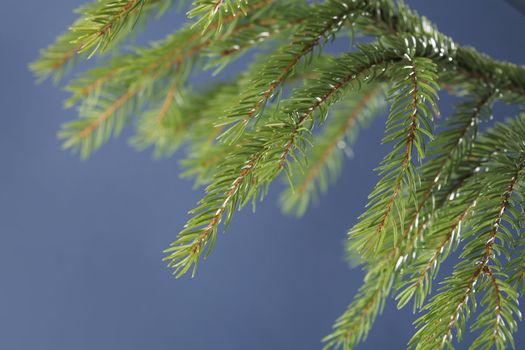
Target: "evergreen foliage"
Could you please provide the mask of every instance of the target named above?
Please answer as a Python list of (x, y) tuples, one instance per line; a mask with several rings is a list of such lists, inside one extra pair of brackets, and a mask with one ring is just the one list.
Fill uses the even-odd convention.
[[(185, 144), (184, 176), (195, 178), (196, 186), (205, 186), (205, 195), (190, 212), (189, 220), (163, 257), (176, 276), (195, 274), (198, 263), (212, 252), (219, 231), (230, 223), (236, 210), (265, 197), (271, 183), (283, 173), (288, 185), (279, 199), (284, 211), (303, 216), (309, 205), (337, 179), (345, 157), (360, 130), (389, 105), (383, 142), (391, 148), (377, 169), (380, 179), (369, 197), (367, 208), (348, 233), (347, 254), (367, 271), (362, 287), (324, 340), (325, 349), (351, 349), (364, 340), (389, 296), (395, 296), (401, 309), (409, 304), (420, 313), (409, 348), (425, 350), (453, 348), (468, 328), (476, 334), (472, 349), (503, 349), (514, 346), (513, 335), (521, 318), (517, 300), (525, 290), (525, 112), (508, 119), (499, 118), (488, 128), (494, 102), (503, 102), (520, 107), (525, 103), (525, 67), (489, 58), (472, 48), (460, 46), (398, 0), (327, 0), (319, 4), (303, 0), (195, 0), (190, 4), (189, 23), (157, 43), (124, 51), (119, 44), (140, 24), (153, 15), (163, 13), (174, 4), (173, 0), (97, 0), (79, 9), (80, 18), (30, 66), (39, 79), (59, 79), (80, 60), (111, 50), (116, 54), (66, 84), (71, 95), (65, 106), (77, 106), (79, 119), (65, 123), (59, 133), (65, 147), (86, 158), (133, 121), (136, 131), (130, 142), (138, 149), (152, 148), (156, 157), (170, 156)], [(250, 66), (231, 81), (214, 83), (203, 89), (192, 86), (190, 76), (203, 69), (220, 70), (253, 48), (256, 53)], [(349, 51), (333, 57), (322, 49), (338, 36), (369, 43), (353, 44)], [(460, 99), (452, 115), (439, 116), (438, 92), (443, 88)], [(434, 285), (440, 266), (453, 251), (458, 251), (459, 261), (437, 289)]]

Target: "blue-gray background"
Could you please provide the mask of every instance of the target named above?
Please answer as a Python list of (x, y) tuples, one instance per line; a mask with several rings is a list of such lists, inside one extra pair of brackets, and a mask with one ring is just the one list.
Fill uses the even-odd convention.
[[(77, 0), (27, 1), (3, 0), (0, 21), (0, 235), (0, 350), (81, 350), (248, 349), (252, 350), (319, 349), (319, 341), (330, 329), (332, 322), (348, 304), (361, 282), (362, 271), (349, 269), (343, 259), (342, 243), (346, 230), (355, 222), (377, 177), (372, 171), (386, 151), (377, 145), (382, 133), (383, 120), (377, 120), (354, 147), (355, 158), (346, 164), (341, 180), (303, 220), (282, 217), (272, 195), (253, 215), (248, 209), (237, 215), (228, 233), (220, 236), (214, 252), (206, 262), (201, 264), (196, 279), (174, 280), (161, 261), (161, 253), (187, 219), (185, 212), (192, 207), (202, 193), (191, 189), (191, 184), (178, 178), (179, 167), (176, 159), (153, 161), (150, 151), (139, 153), (127, 146), (125, 137), (109, 144), (85, 163), (61, 149), (55, 135), (60, 123), (75, 117), (75, 111), (62, 109), (63, 92), (48, 82), (37, 86), (26, 65), (36, 58), (38, 50), (51, 42), (75, 17), (70, 11), (83, 1)], [(501, 0), (465, 0), (417, 1), (407, 2), (437, 23), (441, 30), (455, 38), (459, 43), (471, 45), (498, 58), (525, 64), (525, 17)], [(411, 323), (416, 317), (408, 310), (397, 311), (390, 301), (362, 349), (403, 349), (413, 330)], [(171, 12), (140, 35), (141, 41), (160, 38), (181, 22), (181, 16)], [(521, 330), (517, 336), (518, 349), (525, 349), (525, 336)], [(442, 101), (443, 115), (450, 111), (445, 97)]]

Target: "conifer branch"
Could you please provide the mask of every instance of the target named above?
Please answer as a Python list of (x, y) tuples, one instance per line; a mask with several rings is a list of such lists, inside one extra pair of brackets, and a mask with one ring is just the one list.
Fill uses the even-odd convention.
[[(287, 103), (294, 106), (293, 110), (284, 107), (281, 117), (276, 120), (269, 120), (268, 124), (259, 128), (250, 136), (246, 136), (250, 140), (244, 148), (249, 152), (250, 156), (233, 154), (218, 167), (223, 170), (214, 175), (214, 181), (207, 187), (207, 195), (200, 201), (200, 206), (190, 212), (195, 216), (188, 221), (185, 229), (179, 233), (179, 238), (167, 249), (169, 265), (175, 268), (175, 272), (179, 277), (198, 262), (198, 254), (203, 251), (203, 246), (209, 240), (212, 247), (222, 215), (227, 214), (227, 224), (236, 206), (242, 207), (249, 199), (255, 199), (260, 193), (264, 193), (265, 186), (274, 180), (284, 168), (289, 156), (295, 158), (294, 149), (302, 144), (312, 126), (311, 116), (319, 110), (321, 114), (319, 120), (324, 120), (327, 111), (325, 105), (329, 106), (342, 98), (342, 90), (352, 82), (356, 82), (373, 67), (385, 62), (384, 56), (373, 56), (377, 46), (372, 45), (368, 47), (361, 47), (361, 52), (336, 59), (331, 69), (338, 68), (334, 71), (326, 71), (319, 81), (300, 90), (289, 99)], [(239, 187), (251, 181), (244, 181), (248, 175), (252, 179), (257, 179), (258, 188), (243, 186), (244, 191), (238, 191)], [(187, 240), (193, 240), (192, 244), (187, 244)], [(349, 67), (355, 67), (349, 71)]]
[[(111, 136), (111, 123), (108, 129), (103, 131), (103, 135), (94, 140), (90, 137), (94, 131), (113, 117), (119, 118), (119, 127), (115, 131), (116, 136), (129, 118), (120, 118), (117, 112), (125, 106), (132, 108), (126, 112), (136, 111), (141, 105), (140, 101), (132, 101), (138, 92), (146, 91), (152, 93), (157, 83), (162, 82), (162, 78), (171, 72), (174, 66), (180, 76), (186, 76), (185, 71), (191, 66), (190, 61), (213, 42), (208, 40), (194, 42), (199, 35), (189, 30), (168, 39), (165, 45), (152, 47), (148, 52), (142, 51), (139, 56), (131, 55), (117, 59), (112, 65), (101, 70), (94, 71), (92, 75), (69, 86), (69, 90), (74, 92), (73, 96), (67, 101), (70, 105), (91, 92), (96, 92), (94, 98), (86, 97), (87, 108), (81, 110), (87, 118), (65, 124), (59, 135), (67, 140), (63, 143), (65, 148), (81, 149), (81, 153), (84, 158), (97, 149)], [(99, 100), (99, 97), (111, 96), (98, 90), (108, 79), (124, 72), (129, 72), (128, 80), (119, 78), (118, 86), (124, 85), (124, 92), (108, 106), (105, 100)], [(263, 0), (253, 5), (253, 7), (261, 7), (269, 1)], [(224, 20), (232, 20), (236, 17), (232, 15)], [(111, 90), (116, 90), (115, 86), (111, 85)], [(103, 111), (99, 112), (99, 107), (103, 107)], [(97, 118), (92, 115), (100, 113)], [(183, 42), (184, 46), (176, 45)], [(157, 58), (152, 61), (151, 56)], [(182, 68), (183, 64), (189, 67)]]
[[(419, 225), (416, 233), (409, 237), (407, 230), (401, 241), (405, 242), (405, 250), (397, 249), (392, 249), (393, 243), (385, 245), (384, 251), (379, 251), (376, 258), (371, 261), (367, 262), (367, 272), (359, 292), (343, 314), (337, 320), (334, 324), (332, 333), (324, 338), (325, 345), (324, 349), (351, 349), (365, 339), (377, 316), (382, 310), (387, 298), (390, 294), (392, 286), (402, 269), (400, 268), (406, 257), (406, 251), (412, 251), (416, 246), (428, 224), (428, 219)], [(447, 198), (462, 186), (464, 179), (448, 187), (440, 197)], [(465, 171), (464, 178), (468, 179), (476, 166), (472, 165)], [(441, 208), (446, 202), (441, 200), (436, 203), (436, 209)], [(346, 248), (351, 251), (351, 244)], [(366, 322), (360, 322), (363, 318)], [(391, 236), (386, 238), (392, 240)]]
[[(494, 253), (503, 250), (509, 239), (503, 221), (511, 223), (516, 219), (507, 214), (516, 203), (511, 200), (515, 191), (519, 191), (520, 176), (525, 165), (525, 148), (514, 142), (516, 137), (523, 137), (525, 130), (525, 121), (521, 116), (509, 125), (500, 124), (490, 136), (496, 141), (487, 142), (487, 150), (497, 142), (504, 151), (495, 155), (486, 172), (480, 173), (473, 185), (478, 188), (482, 188), (476, 216), (472, 217), (468, 225), (470, 229), (466, 238), (475, 236), (465, 246), (461, 256), (463, 260), (456, 266), (452, 275), (445, 280), (445, 285), (424, 309), (428, 312), (416, 321), (419, 329), (410, 342), (411, 346), (416, 349), (433, 349), (450, 346), (454, 328), (459, 339), (461, 339), (462, 329), (470, 314), (469, 299), (473, 301), (474, 286), (479, 282), (485, 271), (499, 269), (499, 263)], [(505, 344), (508, 340), (507, 336), (515, 330), (513, 316), (516, 312), (515, 299), (511, 297), (507, 309), (505, 322), (508, 331), (494, 333), (489, 329), (493, 318), (479, 317), (473, 328), (483, 330), (473, 345), (477, 347), (484, 347), (488, 344)], [(497, 301), (486, 296), (487, 312), (492, 313), (496, 308), (489, 306)], [(492, 283), (482, 283), (477, 292), (489, 289)], [(498, 280), (499, 284), (503, 286), (504, 280)], [(504, 134), (506, 139), (501, 139)]]
[[(399, 307), (403, 307), (414, 295), (417, 296), (413, 307), (421, 307), (428, 292), (431, 288), (431, 281), (428, 274), (437, 264), (438, 259), (443, 258), (447, 255), (454, 242), (453, 238), (458, 236), (466, 216), (475, 204), (477, 196), (473, 194), (470, 201), (456, 212), (447, 214), (449, 219), (436, 227), (427, 227), (430, 216), (434, 208), (429, 207), (431, 199), (435, 199), (436, 192), (445, 187), (465, 156), (471, 154), (472, 145), (477, 135), (477, 125), (491, 114), (490, 106), (493, 100), (494, 93), (490, 92), (480, 93), (480, 97), (463, 103), (457, 107), (458, 112), (448, 118), (443, 130), (436, 139), (430, 143), (430, 153), (433, 161), (425, 164), (422, 168), (422, 181), (418, 191), (417, 208), (410, 214), (411, 218), (406, 225), (401, 242), (408, 238), (412, 230), (417, 229), (416, 238), (420, 239), (422, 228), (427, 230), (426, 235), (438, 241), (437, 246), (422, 243), (426, 246), (419, 249), (425, 253), (420, 253), (415, 261), (406, 262), (405, 259), (413, 254), (413, 247), (406, 246), (401, 248), (405, 264), (409, 265), (409, 269), (404, 269), (403, 274), (413, 273), (414, 277), (396, 287), (404, 290), (398, 295)], [(455, 190), (447, 194), (444, 198), (454, 198)], [(473, 169), (479, 166), (479, 160), (474, 164), (470, 164), (469, 169)], [(421, 225), (416, 221), (426, 216)]]
[[(251, 198), (256, 198), (277, 176), (285, 167), (288, 157), (297, 158), (293, 150), (304, 141), (305, 135), (312, 127), (311, 115), (319, 109), (321, 113), (319, 120), (324, 121), (327, 111), (325, 105), (329, 106), (341, 98), (342, 89), (352, 82), (357, 84), (372, 79), (383, 69), (384, 65), (398, 62), (403, 57), (396, 57), (401, 46), (415, 53), (426, 51), (424, 42), (402, 38), (404, 39), (389, 41), (389, 49), (385, 50), (382, 44), (363, 45), (357, 53), (345, 56), (334, 61), (330, 69), (316, 83), (307, 87), (289, 100), (294, 109), (282, 107), (283, 115), (279, 121), (270, 120), (266, 127), (262, 126), (256, 130), (245, 146), (245, 150), (255, 150), (247, 159), (244, 154), (232, 154), (220, 168), (226, 169), (215, 174), (215, 181), (207, 189), (207, 194), (200, 203), (201, 205), (190, 213), (196, 214), (188, 223), (186, 228), (179, 235), (179, 239), (165, 252), (170, 253), (166, 258), (179, 276), (188, 271), (190, 265), (195, 265), (199, 261), (195, 254), (202, 252), (203, 238), (209, 239), (213, 244), (217, 227), (223, 214), (228, 213), (228, 223), (237, 204), (241, 207)], [(258, 188), (246, 188), (246, 193), (230, 192), (231, 186), (238, 188), (244, 181), (246, 174), (238, 174), (244, 172), (247, 163), (249, 166), (249, 174), (260, 169), (260, 174), (251, 176), (257, 179)], [(430, 86), (428, 79), (432, 78), (433, 68), (431, 61), (418, 59), (422, 66), (418, 71), (421, 80)], [(421, 93), (427, 99), (433, 98), (425, 86)], [(232, 207), (222, 208), (223, 203), (236, 203)], [(193, 246), (187, 246), (186, 241), (192, 239), (196, 240)], [(212, 223), (211, 227), (199, 228), (204, 222)], [(258, 164), (263, 156), (266, 161), (263, 165)], [(239, 197), (227, 201), (230, 195)], [(421, 136), (413, 141), (421, 143)], [(416, 111), (426, 116), (427, 111)], [(218, 213), (219, 217), (215, 218), (211, 213)], [(417, 125), (417, 133), (423, 129)], [(412, 96), (412, 91), (406, 88), (407, 92)], [(207, 233), (200, 236), (202, 230)], [(293, 115), (291, 123), (288, 121)], [(418, 150), (423, 149), (418, 145)], [(229, 182), (230, 186), (224, 187)], [(196, 246), (201, 248), (191, 248)]]
[[(416, 349), (420, 349), (441, 347), (451, 341), (453, 329), (460, 320), (458, 319), (466, 317), (464, 313), (467, 306), (468, 300), (476, 283), (482, 272), (488, 269), (487, 265), (489, 261), (490, 256), (493, 252), (493, 245), (500, 227), (503, 213), (507, 207), (509, 198), (515, 184), (516, 177), (513, 177), (503, 197), (499, 212), (501, 213), (496, 218), (493, 225), (493, 229), (489, 233), (488, 238), (488, 242), (485, 247), (477, 268), (473, 272), (465, 284), (461, 281), (460, 289), (465, 290), (456, 303), (450, 302), (453, 306), (453, 311), (450, 318), (450, 321), (446, 321), (446, 325), (442, 334), (435, 330), (427, 331), (433, 334), (428, 337), (424, 336), (426, 329), (431, 327), (424, 325), (415, 336), (412, 342)], [(430, 326), (435, 329), (435, 323)], [(440, 300), (437, 297), (434, 301)], [(438, 336), (437, 339), (433, 337)], [(432, 344), (430, 346), (426, 344)]]
[[(210, 182), (220, 163), (225, 157), (246, 145), (247, 140), (243, 138), (233, 145), (219, 142), (216, 140), (223, 130), (224, 126), (216, 126), (210, 129), (210, 124), (213, 125), (217, 117), (217, 111), (223, 112), (229, 109), (233, 105), (238, 102), (238, 98), (241, 92), (251, 87), (250, 70), (239, 76), (235, 84), (228, 84), (221, 87), (217, 87), (213, 96), (209, 97), (204, 96), (196, 105), (202, 106), (199, 118), (200, 122), (196, 126), (192, 133), (196, 139), (192, 143), (189, 155), (182, 163), (185, 169), (181, 176), (188, 177), (196, 177), (196, 185), (206, 184)], [(326, 66), (330, 60), (328, 58), (319, 60), (314, 64), (307, 66), (302, 66), (295, 70), (292, 76), (289, 77), (284, 84), (289, 86), (308, 79), (314, 78), (318, 76), (318, 70)], [(268, 114), (273, 111), (267, 110)]]
[[(375, 258), (366, 264), (367, 270), (363, 285), (353, 301), (342, 316), (335, 322), (333, 332), (325, 338), (326, 345), (324, 349), (351, 349), (358, 343), (364, 340), (376, 317), (380, 313), (393, 284), (401, 276), (417, 272), (428, 263), (430, 253), (437, 249), (442, 257), (447, 251), (443, 252), (434, 247), (443, 244), (443, 236), (454, 230), (454, 242), (458, 243), (460, 235), (459, 220), (465, 221), (470, 214), (477, 201), (484, 184), (479, 178), (477, 171), (494, 155), (504, 150), (505, 146), (498, 144), (485, 148), (480, 145), (485, 144), (494, 138), (492, 132), (488, 132), (473, 148), (483, 148), (470, 153), (469, 160), (457, 165), (453, 175), (448, 178), (455, 179), (448, 183), (435, 193), (434, 210), (437, 214), (424, 216), (424, 220), (416, 225), (417, 229), (411, 236), (407, 228), (399, 241), (404, 245), (398, 249), (393, 249), (394, 244), (392, 235), (387, 236), (388, 241), (378, 253)], [(408, 282), (398, 283), (397, 288), (404, 288), (398, 297), (400, 307), (406, 304), (413, 295), (414, 291), (405, 286)], [(428, 290), (419, 285), (416, 304), (421, 305)], [(449, 209), (449, 201), (451, 197), (457, 202), (460, 198), (454, 194), (462, 192), (461, 202)], [(363, 313), (367, 315), (368, 319), (366, 323), (354, 322)], [(418, 253), (417, 259), (407, 259), (416, 248)], [(439, 262), (436, 257), (436, 264), (431, 267), (435, 273)], [(430, 288), (430, 279), (425, 279), (425, 287)], [(466, 186), (476, 185), (474, 189), (467, 191)], [(448, 218), (452, 216), (452, 219), (440, 220), (440, 216)], [(352, 252), (352, 247), (350, 243), (347, 248)], [(487, 157), (487, 150), (491, 151)], [(365, 309), (362, 305), (369, 305)], [(423, 234), (427, 237), (424, 241)], [(375, 295), (374, 299), (369, 297)]]
[(384, 158), (379, 171), (383, 176), (370, 196), (369, 209), (360, 217), (360, 221), (350, 232), (353, 248), (365, 257), (375, 254), (384, 240), (385, 229), (392, 227), (392, 234), (396, 237), (399, 230), (404, 230), (398, 223), (404, 221), (404, 208), (400, 193), (406, 190), (412, 202), (415, 195), (415, 186), (420, 182), (413, 164), (413, 152), (416, 151), (418, 161), (424, 158), (424, 136), (432, 138), (431, 115), (425, 104), (425, 99), (435, 110), (437, 97), (435, 67), (432, 61), (420, 58), (412, 58), (409, 54), (405, 54), (405, 61), (398, 64), (396, 76), (403, 77), (393, 89), (391, 113), (387, 123), (387, 135), (382, 142), (394, 142), (395, 146), (393, 151)]
[(483, 311), (471, 328), (473, 332), (480, 329), (482, 333), (472, 344), (472, 348), (477, 349), (487, 349), (495, 347), (497, 349), (504, 350), (508, 341), (515, 349), (512, 333), (516, 331), (517, 326), (511, 314), (521, 315), (514, 300), (518, 298), (517, 294), (505, 281), (507, 276), (501, 275), (497, 276), (491, 268), (487, 266), (483, 270), (483, 274), (479, 289), (485, 289), (486, 293), (480, 302), (484, 307)]
[(115, 0), (106, 2), (103, 7), (85, 11), (84, 13), (85, 19), (79, 24), (72, 27), (71, 31), (75, 32), (78, 36), (72, 43), (78, 45), (77, 53), (93, 49), (92, 53), (88, 56), (92, 56), (99, 48), (103, 49), (111, 39), (120, 29), (131, 13), (136, 12), (140, 13), (143, 7), (148, 1), (146, 0)]
[[(417, 322), (418, 329), (409, 346), (419, 350), (451, 349), (454, 336), (459, 341), (479, 300), (481, 311), (469, 327), (477, 334), (471, 348), (502, 350), (514, 344), (512, 337), (521, 316), (517, 305), (519, 292), (525, 292), (525, 140), (525, 113), (485, 131), (481, 122), (492, 119), (491, 105), (498, 100), (520, 107), (525, 101), (525, 67), (493, 59), (471, 48), (459, 46), (427, 20), (397, 0), (327, 0), (320, 4), (299, 0), (194, 0), (189, 16), (196, 19), (163, 40), (125, 54), (118, 52), (104, 65), (86, 72), (66, 87), (72, 93), (65, 105), (78, 107), (80, 119), (65, 124), (59, 133), (65, 147), (80, 151), (85, 158), (137, 116), (136, 131), (130, 142), (139, 149), (154, 147), (155, 156), (168, 156), (185, 144), (184, 175), (194, 177), (197, 185), (206, 184), (205, 194), (172, 245), (165, 252), (165, 260), (178, 277), (195, 270), (199, 261), (211, 253), (219, 230), (230, 223), (236, 210), (265, 197), (270, 185), (284, 172), (290, 186), (279, 199), (286, 210), (300, 214), (339, 175), (344, 151), (342, 145), (351, 144), (357, 136), (357, 129), (370, 120), (383, 102), (391, 102), (383, 141), (392, 147), (379, 166), (380, 179), (370, 196), (367, 208), (350, 232), (346, 249), (349, 256), (358, 258), (367, 272), (363, 284), (345, 312), (336, 320), (332, 333), (325, 338), (325, 349), (350, 349), (365, 339), (392, 290), (396, 292), (399, 308), (413, 301), (414, 308), (425, 312)], [(116, 48), (137, 23), (171, 6), (172, 0), (100, 0), (80, 9), (81, 18), (31, 66), (39, 78), (60, 77), (80, 58)], [(251, 49), (257, 50), (254, 63), (231, 81), (193, 88), (190, 77), (199, 69), (214, 68), (216, 73)], [(353, 38), (370, 37), (377, 40), (334, 58), (322, 51), (329, 40), (351, 33)], [(442, 87), (464, 100), (441, 126), (433, 128), (433, 115), (437, 114), (437, 91)], [(441, 264), (455, 249), (460, 249), (460, 261), (437, 293), (425, 304)], [(389, 89), (387, 101), (380, 95), (384, 87)]]
[(525, 95), (525, 73), (522, 66), (495, 60), (484, 54), (479, 53), (474, 48), (458, 46), (451, 38), (444, 35), (425, 17), (419, 15), (402, 2), (395, 3), (389, 0), (363, 0), (358, 2), (364, 11), (359, 28), (370, 34), (380, 37), (386, 35), (401, 36), (407, 33), (421, 33), (432, 37), (433, 44), (437, 49), (442, 58), (447, 71), (447, 78), (458, 83), (457, 75), (471, 79), (483, 85), (493, 85), (497, 90), (515, 93), (522, 102)]
[[(39, 59), (30, 65), (31, 69), (41, 81), (51, 76), (57, 81), (75, 64), (75, 60), (79, 55), (92, 56), (97, 50), (105, 51), (120, 41), (123, 36), (119, 33), (129, 34), (138, 21), (154, 12), (163, 13), (172, 5), (173, 0), (100, 0), (80, 8), (76, 11), (82, 16), (74, 22), (67, 32), (61, 35), (54, 44), (50, 45), (46, 50), (42, 50)], [(86, 53), (91, 50), (90, 54)]]
[[(297, 18), (292, 18), (291, 21), (300, 23), (300, 28), (293, 36), (291, 43), (272, 55), (263, 66), (254, 68), (259, 72), (256, 79), (252, 80), (252, 88), (245, 93), (236, 107), (227, 114), (221, 124), (226, 125), (233, 125), (221, 136), (227, 142), (235, 142), (243, 132), (250, 120), (258, 115), (268, 101), (275, 95), (277, 90), (293, 72), (303, 57), (308, 55), (328, 37), (339, 31), (345, 22), (351, 18), (351, 13), (356, 10), (348, 5), (351, 1), (347, 0), (331, 0), (326, 3), (306, 9), (297, 8), (293, 15)], [(305, 20), (302, 14), (308, 10), (309, 15)]]
[(224, 23), (223, 18), (230, 13), (240, 12), (240, 15), (247, 15), (249, 0), (194, 0), (192, 9), (188, 13), (188, 18), (193, 18), (198, 17), (198, 19), (193, 26), (199, 27), (203, 31), (215, 31), (220, 32)]

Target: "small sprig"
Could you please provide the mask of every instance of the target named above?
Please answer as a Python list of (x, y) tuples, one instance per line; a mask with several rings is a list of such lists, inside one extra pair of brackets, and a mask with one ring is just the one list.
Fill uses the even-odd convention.
[[(383, 143), (394, 143), (394, 148), (384, 159), (379, 169), (381, 178), (369, 198), (368, 209), (360, 218), (359, 223), (354, 226), (349, 233), (353, 248), (366, 258), (375, 254), (384, 242), (386, 229), (391, 229), (394, 238), (402, 233), (406, 207), (410, 207), (415, 201), (417, 185), (420, 181), (418, 172), (415, 165), (425, 157), (425, 138), (433, 139), (432, 128), (432, 115), (431, 108), (437, 111), (437, 83), (436, 66), (431, 60), (424, 58), (412, 57), (413, 51), (404, 55), (403, 61), (392, 68), (395, 84), (391, 92), (392, 105), (386, 128), (387, 136), (383, 138)], [(407, 192), (410, 201), (407, 205), (402, 197), (403, 192)]]
[(71, 26), (68, 31), (58, 37), (55, 43), (51, 45), (46, 49), (41, 51), (39, 59), (34, 62), (30, 66), (40, 80), (45, 80), (52, 75), (57, 82), (75, 64), (78, 57), (91, 57), (98, 51), (104, 51), (114, 46), (130, 33), (138, 22), (154, 12), (163, 13), (172, 5), (173, 0), (100, 0), (81, 7), (76, 12), (81, 15)]

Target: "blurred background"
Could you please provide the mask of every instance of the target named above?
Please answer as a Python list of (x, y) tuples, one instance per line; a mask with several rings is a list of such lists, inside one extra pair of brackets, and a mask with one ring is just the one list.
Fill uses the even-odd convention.
[[(55, 134), (61, 123), (76, 117), (75, 111), (62, 109), (62, 102), (67, 95), (49, 82), (37, 85), (27, 67), (38, 55), (38, 50), (46, 46), (76, 18), (72, 10), (84, 2), (80, 0), (3, 0), (0, 15), (0, 112), (2, 116), (0, 130), (0, 349), (11, 350), (107, 350), (170, 350), (248, 349), (253, 350), (320, 349), (320, 339), (329, 332), (333, 321), (347, 306), (361, 283), (363, 271), (349, 268), (344, 259), (343, 246), (346, 231), (355, 223), (377, 178), (373, 171), (387, 150), (377, 145), (383, 133), (384, 118), (380, 118), (362, 133), (354, 149), (355, 156), (346, 163), (340, 181), (301, 219), (282, 216), (276, 202), (281, 184), (276, 184), (267, 199), (254, 214), (248, 208), (237, 215), (227, 233), (220, 235), (214, 250), (208, 260), (200, 264), (196, 278), (174, 279), (161, 260), (163, 250), (174, 238), (187, 219), (186, 213), (202, 195), (202, 190), (193, 190), (191, 181), (178, 179), (180, 168), (177, 158), (154, 160), (150, 151), (138, 152), (128, 146), (127, 133), (109, 143), (87, 161), (80, 161), (75, 155), (62, 151)], [(441, 30), (461, 44), (471, 45), (493, 57), (525, 64), (525, 16), (502, 0), (425, 1), (407, 0), (408, 4), (435, 22)], [(417, 317), (409, 309), (397, 310), (391, 299), (361, 349), (404, 349), (414, 329), (412, 323)], [(184, 21), (184, 14), (173, 10), (153, 23), (138, 38), (140, 44), (161, 38)], [(518, 349), (525, 349), (525, 330), (523, 323), (516, 337)], [(443, 96), (440, 107), (443, 115), (450, 113), (451, 98)], [(497, 108), (496, 119), (507, 118), (508, 109)], [(465, 342), (456, 349), (468, 349)], [(348, 46), (332, 48), (340, 51)]]

